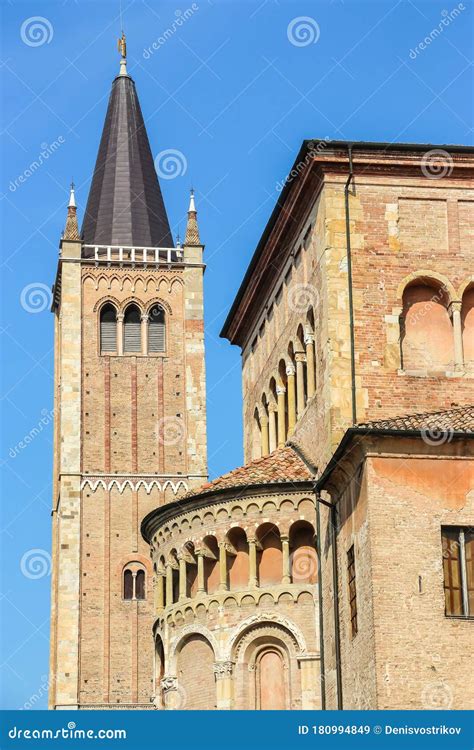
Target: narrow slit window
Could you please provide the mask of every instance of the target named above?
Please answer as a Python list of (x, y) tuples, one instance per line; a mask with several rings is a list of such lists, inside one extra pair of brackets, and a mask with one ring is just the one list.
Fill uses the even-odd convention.
[(352, 545), (347, 553), (348, 588), (349, 592), (350, 615), (351, 621), (351, 634), (353, 638), (358, 633), (357, 609), (356, 578), (355, 560), (354, 545)]
[(124, 591), (124, 596), (123, 594), (125, 600), (133, 600), (133, 574), (131, 570), (124, 570), (124, 579), (123, 583)]
[(474, 529), (467, 527), (442, 527), (442, 545), (445, 603), (445, 612), (446, 616), (474, 617)]

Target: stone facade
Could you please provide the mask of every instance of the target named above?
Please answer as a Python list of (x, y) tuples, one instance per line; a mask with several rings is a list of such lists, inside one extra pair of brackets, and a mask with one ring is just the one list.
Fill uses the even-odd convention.
[[(424, 148), (389, 153), (369, 147), (354, 149), (353, 162), (357, 188), (349, 192), (350, 229), (355, 350), (356, 422), (472, 402), (474, 365), (471, 340), (474, 335), (473, 311), (472, 235), (474, 219), (472, 155), (454, 151), (447, 156), (452, 162), (448, 176), (431, 180), (423, 171)], [(288, 183), (285, 199), (286, 211), (280, 213), (267, 233), (239, 306), (226, 326), (225, 335), (242, 347), (244, 416), (244, 444), (246, 461), (261, 455), (261, 423), (277, 413), (278, 389), (285, 390), (286, 423), (280, 444), (292, 433), (319, 468), (325, 466), (347, 427), (352, 424), (349, 299), (344, 189), (348, 174), (347, 146), (327, 144), (321, 151), (315, 151), (299, 177)], [(404, 307), (415, 302), (407, 298), (407, 289), (428, 288), (428, 302), (419, 301), (416, 322), (419, 331), (435, 342), (423, 358), (418, 350), (416, 366), (403, 355)], [(288, 430), (289, 399), (293, 388), (298, 402), (298, 369), (301, 374), (303, 396), (296, 405), (296, 429)], [(442, 347), (443, 330), (448, 338), (449, 358), (438, 363), (435, 352)], [(307, 372), (313, 369), (313, 358), (316, 398)], [(439, 314), (430, 299), (439, 294)]]

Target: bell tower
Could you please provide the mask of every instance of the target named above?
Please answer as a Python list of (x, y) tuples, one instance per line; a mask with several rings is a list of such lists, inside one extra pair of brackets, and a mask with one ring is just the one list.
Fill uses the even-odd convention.
[(78, 228), (74, 188), (71, 193), (65, 230), (61, 240), (53, 304), (55, 323), (55, 409), (53, 503), (53, 554), (50, 683), (50, 708), (152, 708), (153, 646), (153, 569), (148, 548), (140, 534), (140, 522), (153, 508), (172, 502), (207, 479), (203, 293), (203, 246), (200, 241), (195, 203), (192, 192), (184, 245), (174, 244), (134, 83), (127, 72), (125, 44), (122, 39), (120, 71), (113, 84), (81, 232)]

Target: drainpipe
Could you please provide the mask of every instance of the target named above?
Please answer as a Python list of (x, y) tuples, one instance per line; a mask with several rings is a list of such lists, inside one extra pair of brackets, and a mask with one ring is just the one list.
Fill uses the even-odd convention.
[(348, 296), (349, 306), (350, 328), (351, 362), (351, 382), (352, 404), (352, 422), (354, 426), (357, 422), (356, 389), (355, 362), (355, 343), (354, 320), (352, 281), (351, 235), (350, 234), (350, 217), (349, 194), (350, 185), (354, 182), (352, 151), (352, 144), (348, 144), (349, 174), (344, 188), (345, 204), (346, 242), (347, 256), (348, 282)]
[(331, 518), (330, 516), (331, 526), (332, 556), (333, 570), (333, 593), (334, 615), (335, 650), (336, 660), (336, 674), (337, 696), (337, 705), (339, 710), (343, 710), (342, 678), (340, 640), (339, 603), (338, 567), (337, 544), (337, 510), (336, 505), (331, 504)]
[(342, 711), (343, 705), (340, 639), (338, 585), (337, 531), (337, 506), (322, 499), (320, 493), (315, 486), (317, 533), (317, 552), (318, 558), (319, 592), (320, 651), (321, 659), (322, 709), (326, 709), (326, 696), (323, 627), (324, 620), (323, 613), (322, 580), (321, 576), (322, 562), (320, 528), (320, 512), (319, 505), (322, 504), (329, 508), (330, 514), (332, 556), (333, 578), (333, 600), (336, 670), (337, 709)]
[(318, 599), (319, 609), (320, 661), (321, 699), (321, 706), (322, 710), (326, 710), (326, 697), (325, 674), (324, 645), (324, 628), (323, 605), (322, 570), (321, 543), (319, 496), (318, 492), (315, 487), (316, 507), (316, 548), (318, 564), (318, 581), (319, 595)]

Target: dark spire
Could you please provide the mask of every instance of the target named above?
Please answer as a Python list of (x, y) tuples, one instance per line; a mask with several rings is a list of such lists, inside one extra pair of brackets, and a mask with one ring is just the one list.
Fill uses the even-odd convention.
[(82, 232), (84, 243), (94, 245), (161, 247), (174, 247), (169, 223), (154, 165), (153, 159), (134, 82), (126, 73), (126, 62), (122, 52), (121, 73), (113, 82), (108, 108), (84, 218)]

